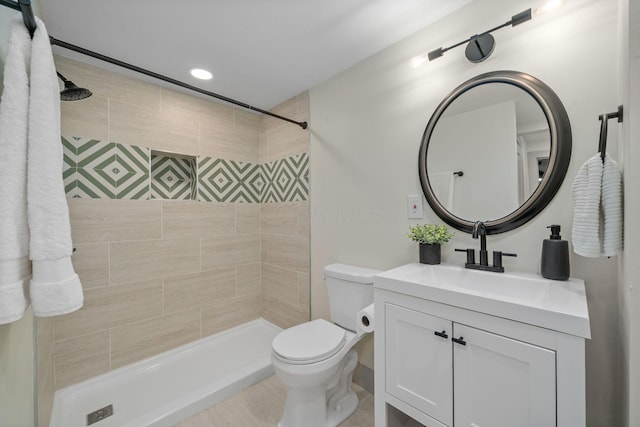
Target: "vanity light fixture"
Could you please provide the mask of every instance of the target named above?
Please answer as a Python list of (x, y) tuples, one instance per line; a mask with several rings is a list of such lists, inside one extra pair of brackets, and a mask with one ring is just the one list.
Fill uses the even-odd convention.
[(471, 62), (476, 63), (484, 61), (492, 54), (495, 47), (495, 40), (491, 33), (506, 26), (510, 26), (514, 27), (532, 19), (532, 16), (536, 16), (557, 10), (563, 4), (563, 0), (549, 0), (540, 6), (533, 9), (529, 9), (512, 16), (508, 22), (476, 35), (472, 36), (465, 40), (445, 48), (439, 48), (431, 51), (426, 54), (416, 56), (411, 59), (410, 64), (413, 68), (417, 68), (428, 60), (431, 61), (442, 56), (446, 51), (467, 43), (468, 44), (465, 50), (465, 56)]
[(209, 80), (213, 78), (213, 74), (209, 71), (201, 68), (193, 68), (189, 69), (190, 74), (195, 78), (202, 80)]
[(493, 52), (495, 45), (495, 40), (490, 33), (507, 26), (516, 26), (532, 19), (532, 9), (528, 9), (524, 11), (512, 16), (509, 21), (484, 32), (470, 37), (468, 39), (445, 48), (439, 48), (429, 52), (427, 56), (429, 61), (431, 61), (442, 56), (447, 51), (466, 43), (468, 44), (465, 50), (465, 57), (471, 62), (476, 63), (481, 62), (488, 58)]

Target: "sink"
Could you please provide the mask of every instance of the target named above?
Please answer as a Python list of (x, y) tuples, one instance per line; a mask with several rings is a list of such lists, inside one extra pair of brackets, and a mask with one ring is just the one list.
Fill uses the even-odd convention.
[(548, 296), (551, 281), (533, 276), (510, 273), (497, 273), (468, 269), (452, 265), (438, 265), (425, 268), (419, 268), (407, 276), (411, 280), (427, 283), (433, 286), (456, 288), (464, 291), (497, 298), (507, 298), (526, 301), (544, 301)]
[(374, 287), (400, 293), (479, 312), (502, 317), (587, 338), (591, 337), (584, 281), (572, 278), (567, 281), (559, 281), (549, 280), (533, 274), (519, 273), (498, 273), (467, 269), (461, 266), (448, 264), (434, 265), (412, 263), (375, 275)]

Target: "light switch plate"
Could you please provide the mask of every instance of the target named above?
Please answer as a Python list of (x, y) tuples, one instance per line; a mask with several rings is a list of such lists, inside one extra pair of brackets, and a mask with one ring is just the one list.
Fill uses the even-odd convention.
[(424, 217), (423, 208), (423, 201), (421, 195), (407, 195), (407, 215), (409, 219), (421, 219)]

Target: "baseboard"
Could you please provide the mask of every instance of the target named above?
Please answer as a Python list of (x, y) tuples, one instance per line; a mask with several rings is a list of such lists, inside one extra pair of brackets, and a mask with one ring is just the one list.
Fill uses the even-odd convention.
[(374, 370), (360, 363), (358, 363), (354, 371), (353, 376), (353, 381), (367, 391), (372, 394), (374, 394)]

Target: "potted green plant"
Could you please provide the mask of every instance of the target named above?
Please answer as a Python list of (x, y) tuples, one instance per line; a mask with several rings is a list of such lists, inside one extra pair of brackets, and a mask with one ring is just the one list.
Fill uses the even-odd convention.
[(441, 260), (441, 244), (448, 242), (453, 237), (455, 233), (449, 231), (446, 225), (425, 224), (419, 225), (409, 227), (409, 233), (406, 235), (411, 239), (419, 243), (420, 257), (420, 262), (426, 264), (440, 264)]

